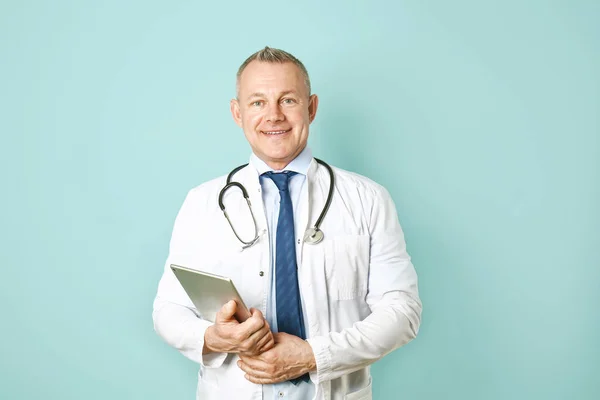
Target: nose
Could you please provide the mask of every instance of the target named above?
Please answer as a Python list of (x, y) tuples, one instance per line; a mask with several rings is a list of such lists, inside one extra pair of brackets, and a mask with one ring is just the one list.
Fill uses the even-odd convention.
[(267, 121), (272, 123), (277, 122), (283, 121), (285, 117), (278, 102), (274, 102), (276, 103), (271, 103), (268, 107), (266, 117)]

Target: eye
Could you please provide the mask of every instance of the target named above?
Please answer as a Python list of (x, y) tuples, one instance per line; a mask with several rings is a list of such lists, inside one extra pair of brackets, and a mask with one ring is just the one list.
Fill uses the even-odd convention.
[(255, 107), (260, 107), (263, 103), (263, 101), (259, 100), (255, 101), (250, 104)]
[(292, 104), (296, 103), (295, 99), (289, 98), (284, 98), (282, 101), (283, 104)]

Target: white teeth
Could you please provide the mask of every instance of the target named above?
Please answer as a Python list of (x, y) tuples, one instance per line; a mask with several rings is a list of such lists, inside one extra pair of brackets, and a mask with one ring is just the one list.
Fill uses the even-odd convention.
[(285, 131), (270, 131), (272, 132), (263, 131), (263, 133), (270, 135), (276, 135), (281, 134), (287, 132)]

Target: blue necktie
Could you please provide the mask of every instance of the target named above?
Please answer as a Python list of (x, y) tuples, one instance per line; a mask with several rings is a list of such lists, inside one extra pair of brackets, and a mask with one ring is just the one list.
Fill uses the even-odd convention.
[[(279, 190), (280, 196), (280, 205), (276, 237), (276, 306), (278, 331), (287, 333), (305, 339), (305, 332), (299, 288), (298, 283), (293, 207), (289, 191), (289, 180), (296, 172), (287, 171), (281, 173), (267, 172), (265, 175), (272, 179)], [(310, 375), (306, 374), (290, 381), (295, 384), (308, 380)]]

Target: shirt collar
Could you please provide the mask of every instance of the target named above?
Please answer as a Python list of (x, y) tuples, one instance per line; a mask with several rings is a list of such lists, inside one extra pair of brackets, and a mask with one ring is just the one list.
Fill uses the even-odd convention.
[[(286, 166), (284, 170), (288, 171), (292, 171), (306, 176), (310, 165), (313, 158), (311, 149), (307, 146), (306, 146), (301, 153)], [(261, 175), (269, 171), (279, 172), (281, 171), (276, 171), (269, 167), (266, 163), (253, 153), (250, 158), (250, 163), (257, 171), (259, 175)]]

